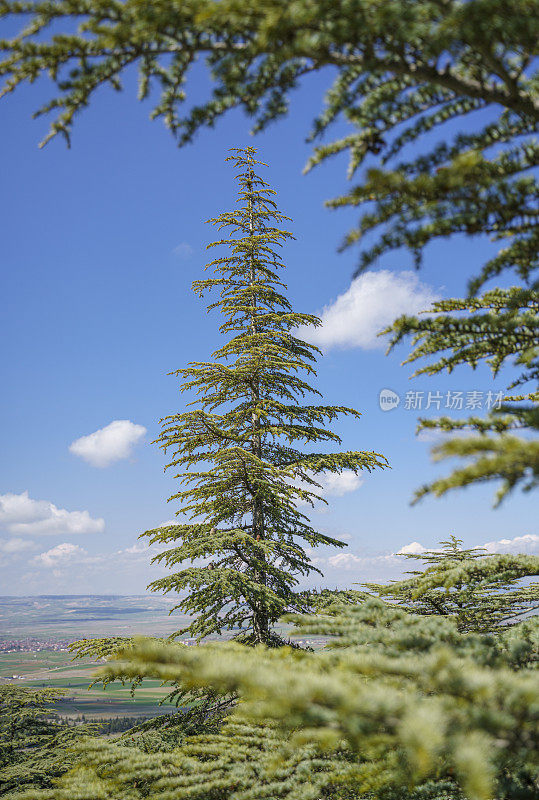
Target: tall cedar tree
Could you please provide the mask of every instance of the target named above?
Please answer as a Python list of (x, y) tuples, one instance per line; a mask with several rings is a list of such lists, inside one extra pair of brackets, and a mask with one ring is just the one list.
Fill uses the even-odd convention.
[(175, 607), (195, 618), (185, 630), (199, 638), (226, 629), (241, 628), (252, 643), (279, 641), (270, 630), (285, 610), (302, 608), (293, 590), (300, 576), (315, 570), (302, 544), (342, 547), (343, 543), (315, 531), (297, 504), (319, 501), (319, 476), (325, 472), (372, 470), (387, 465), (385, 457), (373, 452), (305, 453), (294, 444), (341, 443), (340, 437), (325, 426), (339, 415), (361, 416), (351, 408), (300, 404), (306, 394), (319, 394), (300, 374), (314, 375), (317, 348), (296, 337), (297, 327), (321, 325), (317, 317), (295, 312), (280, 290), (286, 288), (278, 274), (284, 265), (277, 250), (292, 234), (276, 226), (289, 219), (277, 210), (272, 189), (255, 172), (254, 148), (234, 149), (229, 159), (238, 170), (239, 208), (209, 221), (229, 235), (208, 246), (225, 246), (229, 252), (206, 265), (214, 268), (214, 277), (194, 282), (193, 289), (200, 296), (215, 289), (220, 295), (208, 308), (218, 308), (225, 318), (219, 332), (232, 337), (213, 354), (214, 362), (193, 363), (171, 374), (182, 377), (181, 391), (194, 390), (200, 398), (188, 404), (196, 408), (162, 419), (161, 447), (172, 459), (165, 469), (180, 469), (180, 483), (187, 486), (169, 499), (181, 501), (180, 513), (190, 521), (145, 532), (152, 543), (174, 545), (154, 559), (172, 568), (189, 561), (197, 563), (150, 584), (153, 591), (189, 592)]

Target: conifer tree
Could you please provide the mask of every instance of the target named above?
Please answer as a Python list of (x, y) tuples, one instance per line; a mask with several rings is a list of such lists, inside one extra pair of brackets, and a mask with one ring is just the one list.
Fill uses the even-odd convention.
[(68, 770), (74, 761), (71, 748), (89, 734), (96, 733), (95, 727), (84, 725), (73, 728), (61, 724), (58, 715), (51, 706), (65, 693), (63, 689), (30, 689), (12, 685), (2, 685), (0, 689), (0, 796), (18, 796), (24, 789), (52, 787), (55, 779)]
[(506, 629), (539, 608), (539, 583), (530, 583), (530, 577), (539, 575), (539, 560), (538, 556), (487, 554), (484, 548), (463, 548), (461, 540), (452, 535), (447, 541), (441, 542), (438, 548), (418, 554), (405, 554), (405, 558), (422, 562), (423, 569), (413, 570), (408, 573), (411, 577), (384, 585), (372, 583), (363, 584), (367, 590), (386, 600), (390, 600), (413, 613), (430, 616), (442, 616), (452, 618), (460, 632), (472, 631), (480, 633)]
[[(201, 296), (215, 289), (219, 294), (208, 309), (218, 308), (225, 319), (219, 331), (229, 339), (213, 354), (213, 362), (192, 363), (172, 374), (182, 377), (181, 391), (195, 391), (198, 396), (191, 409), (165, 418), (159, 442), (171, 459), (166, 469), (179, 470), (180, 484), (188, 484), (169, 499), (181, 501), (180, 511), (189, 521), (146, 532), (152, 543), (173, 545), (153, 559), (170, 567), (196, 562), (150, 584), (153, 591), (188, 592), (176, 607), (195, 618), (185, 630), (199, 638), (226, 629), (242, 628), (253, 643), (273, 641), (272, 626), (287, 609), (301, 609), (301, 599), (292, 591), (300, 576), (315, 570), (303, 546), (326, 545), (342, 547), (343, 543), (315, 531), (306, 515), (298, 510), (298, 503), (312, 504), (320, 498), (318, 476), (327, 472), (371, 470), (386, 466), (386, 459), (375, 452), (327, 452), (327, 446), (342, 441), (327, 425), (341, 414), (359, 418), (359, 412), (346, 407), (301, 404), (305, 394), (320, 394), (302, 376), (316, 375), (313, 365), (318, 349), (295, 336), (297, 327), (322, 324), (316, 316), (295, 312), (281, 290), (286, 288), (278, 274), (284, 265), (277, 249), (292, 235), (278, 226), (288, 218), (279, 212), (273, 198), (275, 193), (255, 172), (254, 148), (235, 149), (229, 159), (238, 170), (239, 207), (209, 221), (227, 235), (209, 246), (225, 246), (228, 252), (209, 263), (215, 276), (194, 282), (193, 289)], [(297, 443), (323, 447), (318, 451), (304, 452)]]

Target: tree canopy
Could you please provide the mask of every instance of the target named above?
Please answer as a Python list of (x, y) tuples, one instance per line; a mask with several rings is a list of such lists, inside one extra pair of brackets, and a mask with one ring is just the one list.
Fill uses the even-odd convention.
[[(538, 147), (534, 139), (539, 115), (536, 62), (539, 23), (538, 0), (400, 0), (391, 3), (368, 0), (268, 0), (254, 4), (247, 0), (1, 0), (0, 13), (11, 20), (21, 19), (20, 33), (0, 41), (0, 75), (5, 76), (4, 94), (47, 74), (57, 90), (37, 113), (55, 115), (48, 138), (60, 134), (69, 139), (75, 116), (89, 104), (102, 84), (121, 89), (123, 74), (138, 64), (140, 99), (160, 93), (151, 116), (161, 118), (181, 144), (189, 142), (201, 127), (212, 125), (231, 108), (240, 107), (253, 117), (255, 132), (285, 114), (300, 80), (325, 69), (333, 82), (311, 132), (313, 140), (325, 135), (335, 121), (344, 117), (351, 132), (339, 141), (321, 144), (314, 152), (310, 167), (340, 151), (350, 152), (350, 175), (369, 162), (379, 166), (363, 173), (358, 184), (331, 204), (359, 206), (364, 210), (356, 227), (346, 236), (345, 247), (380, 229), (378, 241), (362, 251), (359, 268), (365, 268), (391, 249), (407, 246), (418, 260), (428, 242), (454, 234), (487, 234), (501, 244), (498, 253), (485, 261), (472, 287), (508, 269), (526, 280), (537, 266), (536, 183), (530, 170), (537, 165)], [(185, 107), (187, 74), (199, 57), (205, 58), (211, 77), (211, 93), (205, 102), (196, 97), (194, 107)], [(419, 144), (419, 154), (399, 160), (409, 143)], [(444, 144), (430, 134), (445, 131)]]

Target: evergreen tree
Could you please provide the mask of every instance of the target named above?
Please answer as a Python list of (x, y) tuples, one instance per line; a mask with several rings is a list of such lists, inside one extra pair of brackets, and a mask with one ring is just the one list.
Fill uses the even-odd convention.
[(58, 716), (51, 705), (61, 697), (64, 691), (55, 689), (29, 689), (11, 685), (2, 685), (0, 689), (0, 796), (11, 796), (25, 789), (51, 787), (55, 779), (67, 771), (74, 761), (70, 751), (74, 743), (79, 742), (90, 733), (95, 733), (91, 726), (79, 726), (72, 728), (61, 724)]
[(229, 235), (209, 246), (225, 246), (229, 252), (211, 262), (215, 276), (194, 282), (193, 289), (201, 296), (214, 289), (220, 293), (209, 309), (218, 308), (225, 319), (219, 331), (230, 339), (213, 354), (213, 362), (194, 363), (173, 373), (183, 379), (181, 391), (195, 391), (198, 396), (190, 410), (164, 418), (159, 444), (172, 459), (165, 469), (179, 469), (180, 483), (189, 485), (169, 498), (181, 502), (180, 512), (190, 521), (145, 532), (151, 543), (174, 545), (154, 558), (172, 568), (189, 560), (195, 564), (150, 584), (154, 591), (189, 593), (175, 606), (195, 618), (185, 630), (199, 638), (226, 629), (242, 628), (253, 643), (273, 641), (272, 626), (287, 609), (302, 609), (301, 601), (292, 590), (299, 577), (317, 569), (311, 564), (302, 544), (343, 547), (343, 543), (315, 531), (297, 504), (319, 501), (319, 477), (324, 473), (367, 470), (386, 466), (386, 459), (375, 452), (303, 452), (296, 444), (340, 444), (340, 437), (326, 426), (340, 414), (360, 417), (357, 411), (344, 407), (300, 404), (305, 394), (320, 394), (301, 375), (316, 375), (313, 364), (317, 348), (296, 337), (298, 327), (321, 325), (319, 318), (295, 312), (281, 290), (285, 287), (278, 274), (284, 265), (277, 249), (292, 235), (278, 226), (287, 219), (279, 212), (273, 198), (275, 193), (255, 172), (254, 148), (236, 149), (230, 159), (238, 170), (239, 207), (210, 221)]
[(483, 548), (462, 549), (462, 541), (451, 535), (449, 541), (441, 542), (438, 549), (416, 554), (405, 554), (405, 558), (421, 561), (425, 569), (409, 571), (411, 577), (384, 585), (369, 583), (363, 585), (383, 599), (390, 599), (398, 605), (414, 613), (429, 616), (438, 615), (452, 618), (459, 631), (489, 632), (515, 624), (523, 617), (539, 609), (539, 583), (531, 583), (529, 579), (539, 574), (539, 560), (538, 556), (486, 554)]

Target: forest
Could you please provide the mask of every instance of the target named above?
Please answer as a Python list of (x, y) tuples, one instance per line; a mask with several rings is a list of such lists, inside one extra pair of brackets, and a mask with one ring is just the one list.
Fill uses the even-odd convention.
[[(169, 637), (125, 636), (80, 639), (69, 646), (74, 659), (103, 659), (94, 684), (123, 683), (135, 694), (150, 679), (168, 687), (162, 714), (139, 722), (66, 724), (52, 709), (61, 691), (0, 684), (0, 796), (20, 800), (450, 800), (532, 800), (539, 796), (539, 623), (539, 555), (472, 548), (452, 532), (451, 499), (465, 492), (483, 497), (485, 486), (497, 510), (534, 495), (539, 483), (539, 193), (538, 0), (9, 0), (0, 0), (0, 13), (9, 35), (0, 40), (1, 108), (8, 108), (14, 94), (41, 80), (54, 94), (34, 111), (52, 119), (42, 146), (59, 137), (76, 149), (75, 131), (104, 86), (120, 91), (125, 74), (138, 69), (138, 99), (153, 102), (152, 118), (162, 121), (179, 146), (197, 148), (195, 137), (239, 108), (249, 120), (256, 143), (224, 152), (236, 203), (224, 211), (215, 193), (210, 260), (192, 285), (203, 326), (209, 317), (218, 321), (219, 347), (203, 359), (169, 367), (180, 392), (177, 409), (163, 409), (158, 441), (166, 473), (174, 482), (174, 519), (140, 534), (161, 574), (148, 586), (188, 622)], [(306, 171), (317, 170), (344, 153), (348, 158), (348, 190), (327, 201), (328, 208), (354, 212), (340, 249), (356, 253), (356, 277), (375, 270), (386, 255), (406, 252), (421, 271), (429, 247), (440, 241), (451, 251), (457, 238), (489, 240), (482, 264), (465, 263), (467, 286), (461, 296), (436, 300), (419, 314), (402, 314), (381, 332), (390, 353), (403, 345), (417, 376), (447, 376), (484, 367), (505, 383), (502, 401), (486, 412), (417, 418), (417, 432), (433, 434), (432, 456), (447, 469), (416, 488), (412, 504), (444, 503), (444, 511), (431, 517), (436, 546), (400, 555), (407, 572), (383, 583), (354, 578), (347, 589), (325, 585), (317, 548), (338, 554), (347, 543), (315, 525), (308, 510), (327, 501), (321, 488), (328, 475), (387, 475), (393, 464), (383, 452), (350, 449), (338, 421), (363, 431), (369, 416), (347, 405), (326, 404), (316, 376), (323, 353), (308, 334), (322, 326), (320, 317), (297, 309), (287, 290), (287, 251), (294, 236), (294, 221), (285, 215), (255, 137), (289, 113), (298, 87), (319, 72), (332, 80), (308, 135), (313, 147)], [(196, 63), (205, 65), (210, 95), (188, 97), (187, 80)], [(322, 648), (297, 642), (299, 638), (329, 641)], [(177, 641), (186, 636), (198, 641), (195, 647)]]

